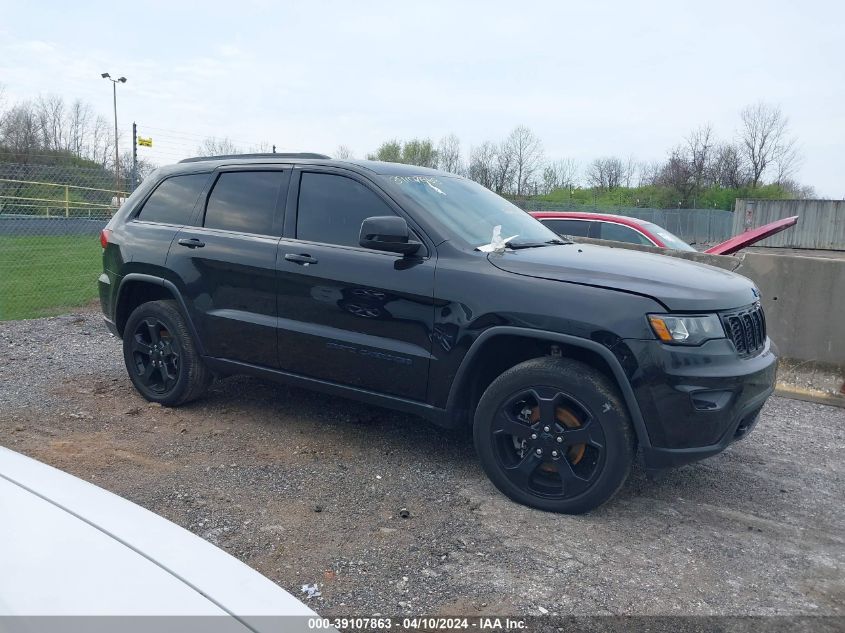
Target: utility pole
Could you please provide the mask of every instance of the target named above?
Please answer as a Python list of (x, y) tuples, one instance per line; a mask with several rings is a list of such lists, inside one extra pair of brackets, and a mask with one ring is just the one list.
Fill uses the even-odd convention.
[(132, 128), (132, 159), (131, 182), (131, 191), (134, 191), (137, 186), (137, 124), (133, 121)]
[(119, 160), (118, 137), (117, 103), (116, 100), (116, 87), (117, 83), (126, 83), (127, 79), (122, 76), (116, 79), (113, 79), (108, 72), (100, 74), (102, 78), (110, 80), (113, 85), (114, 126), (115, 158), (115, 193), (118, 200), (119, 200), (120, 185), (120, 165)]

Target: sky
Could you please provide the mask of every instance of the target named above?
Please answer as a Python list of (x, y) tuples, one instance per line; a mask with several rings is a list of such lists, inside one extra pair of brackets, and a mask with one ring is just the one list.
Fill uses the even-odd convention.
[(127, 76), (127, 83), (118, 87), (118, 116), (122, 138), (131, 139), (131, 121), (137, 122), (140, 135), (153, 137), (153, 148), (139, 148), (140, 155), (162, 164), (193, 155), (204, 137), (227, 137), (245, 148), (262, 142), (276, 145), (278, 151), (316, 151), (332, 154), (340, 143), (348, 146), (361, 158), (385, 140), (458, 135), (465, 150), (486, 140), (499, 141), (516, 125), (526, 125), (541, 138), (548, 159), (573, 158), (583, 167), (595, 157), (614, 155), (646, 161), (660, 160), (695, 127), (709, 122), (722, 140), (735, 139), (742, 107), (761, 101), (782, 107), (804, 158), (796, 178), (824, 197), (845, 198), (845, 3), (832, 1), (589, 2), (535, 1), (347, 1), (131, 2), (27, 2), (0, 0), (0, 82), (5, 88), (7, 103), (49, 94), (87, 101), (112, 122), (112, 90), (99, 73)]

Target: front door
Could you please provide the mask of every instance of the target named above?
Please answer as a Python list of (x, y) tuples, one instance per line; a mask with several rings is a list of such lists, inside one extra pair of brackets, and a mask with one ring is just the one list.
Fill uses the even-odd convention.
[(277, 364), (276, 345), (277, 312), (275, 286), (277, 248), (282, 227), (284, 206), (291, 169), (221, 169), (192, 226), (183, 226), (171, 248), (166, 265), (178, 276), (176, 282), (186, 301), (188, 309), (209, 356), (275, 368)]
[(433, 320), (434, 252), (424, 247), (418, 256), (409, 257), (362, 248), (358, 244), (361, 223), (367, 217), (399, 214), (398, 208), (366, 180), (334, 171), (305, 168), (294, 173), (290, 201), (297, 203), (296, 222), (288, 222), (278, 253), (279, 364), (282, 369), (311, 377), (421, 401), (425, 400)]

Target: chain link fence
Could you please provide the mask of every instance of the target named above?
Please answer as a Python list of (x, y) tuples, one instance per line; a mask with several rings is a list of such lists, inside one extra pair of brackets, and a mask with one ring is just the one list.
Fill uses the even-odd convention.
[(112, 172), (84, 167), (7, 163), (0, 162), (0, 320), (30, 318), (51, 315), (94, 302), (97, 297), (96, 279), (101, 271), (101, 250), (98, 234), (128, 194), (117, 188)]

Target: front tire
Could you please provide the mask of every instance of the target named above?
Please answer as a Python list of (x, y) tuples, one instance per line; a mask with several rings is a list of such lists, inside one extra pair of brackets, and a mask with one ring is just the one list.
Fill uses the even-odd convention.
[(134, 310), (127, 321), (124, 331), (123, 346), (125, 364), (132, 383), (146, 400), (168, 406), (178, 406), (201, 396), (212, 381), (212, 376), (197, 352), (185, 321), (175, 301), (161, 300), (142, 304)]
[(547, 357), (526, 361), (504, 372), (485, 391), (476, 410), (473, 429), (475, 446), (485, 473), (499, 490), (516, 502), (542, 510), (570, 514), (578, 514), (590, 511), (608, 500), (622, 487), (629, 474), (635, 451), (634, 435), (628, 414), (615, 386), (605, 375), (585, 364), (574, 360)]

